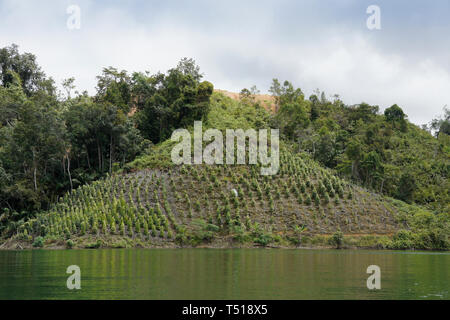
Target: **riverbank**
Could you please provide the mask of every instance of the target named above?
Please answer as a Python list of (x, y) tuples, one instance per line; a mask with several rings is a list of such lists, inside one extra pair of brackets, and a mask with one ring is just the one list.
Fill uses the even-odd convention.
[(220, 237), (207, 242), (188, 241), (182, 242), (175, 240), (155, 238), (150, 240), (137, 237), (133, 238), (115, 235), (105, 236), (98, 236), (88, 235), (66, 240), (51, 238), (42, 238), (42, 241), (27, 241), (15, 239), (14, 237), (0, 242), (0, 250), (19, 250), (42, 249), (54, 250), (73, 249), (97, 249), (142, 248), (149, 249), (180, 248), (196, 248), (229, 249), (243, 248), (244, 249), (257, 248), (280, 249), (331, 249), (360, 250), (370, 249), (381, 250), (432, 250), (447, 251), (433, 248), (427, 248), (418, 246), (408, 242), (399, 243), (399, 240), (391, 235), (360, 235), (344, 234), (340, 239), (340, 235), (332, 234), (334, 235), (306, 235), (298, 239), (285, 239), (280, 237), (272, 239), (266, 243), (256, 242), (251, 239), (239, 239), (239, 241), (233, 236)]

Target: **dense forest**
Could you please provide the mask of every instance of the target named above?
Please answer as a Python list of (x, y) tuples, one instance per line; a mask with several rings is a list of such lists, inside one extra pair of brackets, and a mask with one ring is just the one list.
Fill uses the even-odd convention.
[[(103, 207), (103, 196), (90, 193), (89, 184), (96, 180), (108, 194), (121, 194), (116, 189), (142, 180), (120, 180), (123, 174), (151, 168), (160, 169), (171, 166), (169, 159), (170, 136), (176, 128), (192, 128), (194, 120), (203, 120), (208, 126), (220, 129), (231, 128), (280, 128), (284, 148), (288, 154), (285, 175), (290, 170), (304, 176), (311, 171), (318, 180), (311, 179), (311, 185), (294, 187), (292, 180), (280, 180), (281, 188), (286, 184), (299, 199), (299, 189), (310, 188), (313, 195), (317, 181), (317, 193), (309, 202), (331, 201), (329, 197), (339, 193), (345, 198), (363, 188), (374, 194), (382, 194), (422, 208), (448, 220), (450, 209), (450, 110), (444, 108), (442, 115), (423, 127), (410, 123), (401, 107), (394, 104), (381, 113), (379, 106), (363, 103), (352, 106), (347, 105), (336, 95), (330, 98), (318, 90), (308, 97), (288, 81), (281, 83), (275, 78), (270, 88), (276, 104), (276, 113), (269, 112), (257, 98), (257, 88), (241, 90), (239, 101), (233, 101), (214, 91), (213, 83), (203, 80), (203, 75), (193, 59), (184, 58), (173, 68), (164, 73), (137, 72), (131, 73), (111, 67), (104, 68), (97, 80), (96, 94), (92, 97), (86, 92), (78, 92), (74, 86), (75, 78), (63, 80), (61, 92), (39, 66), (33, 54), (20, 52), (17, 45), (0, 49), (0, 232), (4, 238), (17, 234), (30, 221), (40, 221), (43, 212), (54, 210), (55, 204), (61, 202), (74, 208), (72, 214), (76, 217), (84, 208), (72, 202), (85, 196), (102, 199)], [(200, 173), (190, 171), (190, 183), (199, 177)], [(147, 178), (153, 182), (165, 175), (158, 173)], [(122, 195), (116, 207), (124, 210), (125, 203)], [(91, 224), (81, 219), (75, 229)], [(116, 224), (126, 233), (126, 220)], [(311, 161), (305, 172), (298, 168), (307, 161)], [(110, 222), (108, 217), (102, 217), (104, 229)], [(64, 215), (68, 212), (63, 206), (56, 211)], [(163, 220), (168, 225), (176, 219), (168, 214), (169, 220)], [(243, 173), (242, 180), (252, 177), (251, 173)], [(68, 234), (74, 232), (67, 227), (62, 232)], [(381, 204), (373, 200), (374, 206), (381, 208)], [(58, 227), (54, 227), (53, 234), (58, 234)], [(92, 206), (101, 206), (98, 202), (92, 202)], [(139, 231), (144, 223), (138, 221)], [(61, 221), (52, 219), (55, 226)], [(340, 205), (337, 195), (335, 206)], [(129, 230), (135, 226), (131, 220)], [(137, 200), (130, 196), (130, 203)]]
[(47, 207), (65, 192), (99, 178), (132, 160), (147, 149), (149, 145), (167, 139), (174, 129), (187, 125), (195, 119), (200, 119), (208, 113), (208, 100), (214, 88), (209, 82), (200, 82), (201, 76), (193, 60), (184, 59), (174, 68), (163, 74), (134, 73), (130, 75), (125, 71), (119, 71), (111, 67), (103, 69), (102, 75), (98, 75), (97, 94), (91, 97), (85, 92), (74, 92), (74, 78), (69, 78), (63, 82), (64, 93), (58, 92), (54, 81), (46, 75), (37, 64), (35, 56), (28, 53), (20, 54), (16, 45), (0, 49), (0, 205), (2, 209), (1, 227), (10, 222), (24, 219)]

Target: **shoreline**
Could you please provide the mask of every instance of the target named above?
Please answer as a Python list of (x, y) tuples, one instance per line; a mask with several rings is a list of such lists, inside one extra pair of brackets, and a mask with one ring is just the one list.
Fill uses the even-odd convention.
[(261, 245), (249, 243), (240, 244), (236, 243), (205, 243), (198, 245), (180, 245), (173, 242), (155, 244), (157, 243), (138, 243), (108, 242), (98, 241), (86, 243), (86, 242), (70, 247), (62, 241), (47, 244), (42, 247), (35, 247), (30, 243), (26, 243), (19, 241), (11, 241), (10, 239), (0, 243), (0, 251), (26, 251), (43, 250), (47, 251), (62, 250), (88, 250), (121, 249), (216, 249), (220, 250), (229, 249), (256, 249), (287, 250), (331, 250), (354, 251), (366, 250), (381, 251), (393, 251), (397, 252), (412, 251), (432, 252), (441, 253), (449, 252), (449, 250), (428, 249), (416, 248), (392, 249), (394, 248), (380, 247), (379, 245), (367, 246), (352, 246), (345, 244), (338, 248), (331, 245), (301, 245), (297, 246), (293, 245)]

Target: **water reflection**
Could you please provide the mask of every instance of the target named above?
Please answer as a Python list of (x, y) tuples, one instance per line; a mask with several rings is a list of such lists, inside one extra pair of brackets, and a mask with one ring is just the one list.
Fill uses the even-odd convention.
[[(6, 251), (0, 252), (0, 299), (7, 299), (366, 299), (448, 299), (450, 255), (445, 253), (371, 251), (299, 250), (232, 249), (228, 250), (203, 249), (118, 249), (120, 250)], [(73, 291), (66, 289), (66, 270), (69, 265), (78, 265), (81, 269), (81, 290)], [(381, 290), (369, 291), (366, 287), (367, 267), (374, 264), (381, 267)]]

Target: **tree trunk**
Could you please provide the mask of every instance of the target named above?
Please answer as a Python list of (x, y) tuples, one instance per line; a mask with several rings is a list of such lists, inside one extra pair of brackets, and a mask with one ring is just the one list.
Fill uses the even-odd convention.
[(99, 171), (101, 172), (103, 168), (102, 163), (101, 150), (98, 138), (97, 139), (97, 145), (98, 157), (98, 161)]
[(112, 173), (112, 168), (113, 158), (112, 160), (113, 156), (113, 137), (111, 133), (110, 142), (110, 149), (109, 170), (110, 176)]
[(37, 190), (37, 170), (35, 166), (34, 171), (34, 188), (36, 192)]
[(35, 151), (34, 149), (32, 150), (33, 156), (33, 168), (34, 166), (33, 174), (34, 186), (34, 190), (37, 191), (37, 167), (35, 155)]
[(89, 170), (91, 169), (90, 163), (89, 152), (87, 145), (85, 145), (87, 158), (87, 162)]
[(67, 168), (69, 179), (71, 190), (71, 194), (73, 190), (73, 185), (71, 177), (70, 166), (70, 157), (68, 153), (67, 155)]

